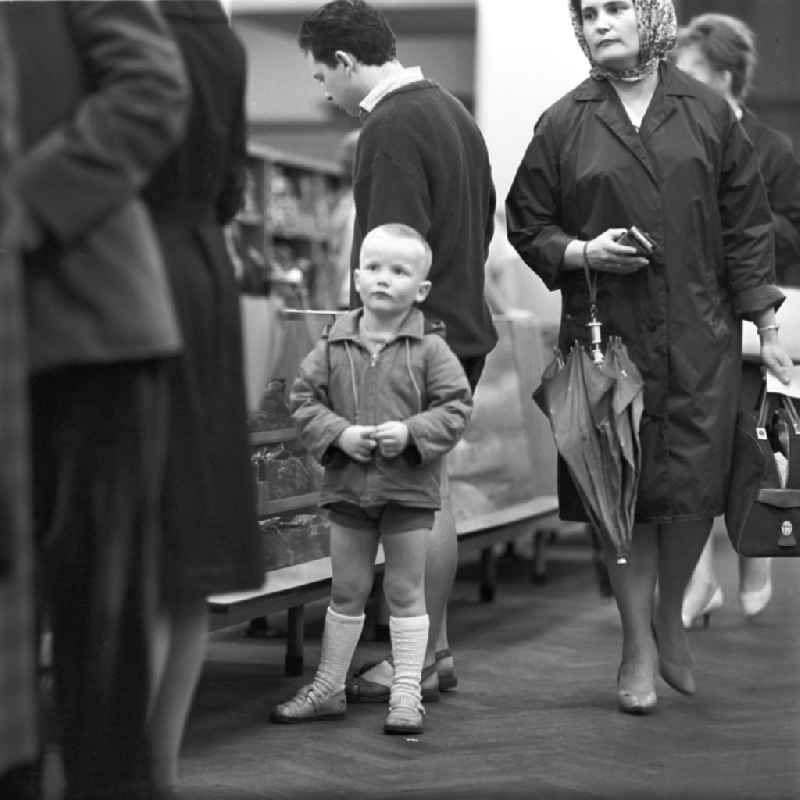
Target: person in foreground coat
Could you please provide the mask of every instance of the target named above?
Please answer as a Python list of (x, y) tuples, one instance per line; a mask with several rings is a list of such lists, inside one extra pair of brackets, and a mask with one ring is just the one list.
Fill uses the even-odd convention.
[(61, 727), (61, 750), (68, 800), (103, 798), (122, 800), (150, 797), (151, 782), (147, 714), (150, 689), (153, 550), (156, 535), (167, 429), (168, 390), (164, 365), (180, 350), (180, 337), (156, 236), (137, 192), (180, 137), (185, 117), (187, 86), (180, 55), (154, 5), (143, 2), (2, 3), (19, 84), (20, 155), (11, 173), (21, 203), (31, 392), (35, 523), (47, 619), (53, 631), (53, 667)]
[(38, 742), (33, 551), (32, 547), (27, 398), (27, 363), (24, 339), (25, 324), (21, 269), (17, 253), (18, 217), (9, 178), (16, 151), (16, 96), (13, 64), (4, 22), (0, 16), (0, 364), (0, 543), (0, 728), (0, 798), (35, 798), (40, 746)]
[(184, 138), (148, 182), (143, 194), (159, 235), (184, 343), (183, 354), (170, 363), (170, 429), (163, 503), (157, 636), (158, 668), (151, 722), (154, 779), (164, 794), (177, 782), (181, 738), (206, 650), (208, 624), (206, 595), (261, 586), (266, 567), (262, 559), (247, 429), (238, 289), (222, 231), (240, 208), (245, 184), (246, 126), (244, 111), (246, 55), (217, 0), (169, 0), (158, 5), (181, 51), (193, 94)]
[[(539, 120), (507, 199), (509, 239), (525, 261), (563, 300), (559, 344), (566, 351), (575, 340), (587, 342), (589, 310), (586, 265), (597, 280), (598, 312), (605, 335), (620, 335), (644, 378), (644, 411), (640, 431), (643, 460), (629, 565), (620, 566), (608, 557), (609, 571), (622, 623), (622, 661), (618, 675), (617, 702), (622, 712), (644, 714), (656, 708), (655, 669), (672, 688), (689, 695), (695, 691), (691, 657), (681, 618), (682, 594), (716, 516), (724, 510), (741, 372), (740, 318), (755, 321), (762, 338), (762, 360), (786, 381), (791, 361), (778, 343), (773, 315), (783, 296), (774, 286), (772, 217), (755, 156), (729, 105), (711, 90), (682, 73), (663, 59), (675, 41), (676, 23), (671, 0), (569, 0), (577, 40), (593, 65), (590, 77), (548, 109)], [(559, 470), (559, 499), (562, 518), (587, 520), (563, 463)], [(617, 240), (631, 224), (647, 232), (657, 245), (649, 260)], [(659, 587), (659, 606), (653, 604), (656, 579)]]
[[(783, 134), (765, 125), (745, 104), (753, 80), (757, 59), (754, 34), (742, 20), (725, 14), (707, 13), (692, 19), (687, 26), (679, 31), (677, 44), (672, 56), (677, 67), (712, 88), (728, 101), (755, 148), (766, 188), (775, 230), (775, 257), (777, 282), (783, 286), (800, 286), (800, 164), (794, 154), (791, 140)], [(683, 622), (688, 628), (696, 617), (705, 618), (723, 603), (722, 591), (713, 569), (713, 540), (709, 539), (695, 569), (684, 599)], [(771, 559), (739, 557), (739, 597), (744, 616), (755, 616), (765, 609), (772, 594)], [(761, 385), (760, 369), (757, 364), (745, 363), (743, 370), (742, 408), (752, 408)]]

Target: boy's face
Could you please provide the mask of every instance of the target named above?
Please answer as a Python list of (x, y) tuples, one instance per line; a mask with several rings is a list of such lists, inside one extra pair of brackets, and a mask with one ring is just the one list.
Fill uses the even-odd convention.
[(355, 62), (349, 54), (337, 50), (337, 62), (334, 68), (315, 60), (313, 54), (309, 51), (305, 56), (307, 64), (313, 79), (320, 84), (323, 90), (326, 100), (344, 111), (351, 116), (358, 117), (359, 113), (359, 105), (367, 93), (359, 83), (355, 69)]
[(373, 231), (364, 241), (360, 255), (360, 266), (354, 273), (354, 282), (365, 308), (377, 314), (392, 314), (407, 310), (416, 302), (421, 302), (427, 297), (431, 284), (423, 276), (424, 253), (419, 243), (413, 240)]

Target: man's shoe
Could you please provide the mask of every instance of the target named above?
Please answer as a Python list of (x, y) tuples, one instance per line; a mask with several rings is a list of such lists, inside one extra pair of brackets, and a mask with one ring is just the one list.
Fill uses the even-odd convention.
[(403, 694), (399, 694), (390, 700), (389, 711), (384, 723), (384, 732), (388, 734), (401, 735), (417, 735), (423, 733), (423, 720), (424, 710), (423, 706), (416, 698)]
[(269, 717), (271, 722), (276, 723), (290, 724), (316, 720), (342, 719), (346, 711), (346, 700), (344, 691), (340, 691), (326, 697), (321, 695), (314, 689), (313, 684), (302, 686), (292, 699), (276, 706), (272, 710)]

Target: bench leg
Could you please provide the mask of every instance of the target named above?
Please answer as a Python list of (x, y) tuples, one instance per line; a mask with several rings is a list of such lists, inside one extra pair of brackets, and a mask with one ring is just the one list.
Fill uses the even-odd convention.
[(267, 638), (268, 622), (267, 617), (256, 617), (258, 618), (251, 619), (245, 632), (245, 636), (248, 638)]
[(533, 548), (533, 555), (531, 567), (531, 580), (535, 583), (545, 583), (547, 579), (547, 557), (546, 548), (555, 540), (556, 534), (554, 530), (538, 530), (534, 533)]
[(290, 676), (302, 676), (304, 666), (303, 651), (304, 629), (304, 605), (288, 608), (286, 653), (285, 658), (285, 675)]
[(491, 602), (495, 599), (496, 581), (496, 564), (493, 546), (481, 550), (481, 569), (480, 602)]

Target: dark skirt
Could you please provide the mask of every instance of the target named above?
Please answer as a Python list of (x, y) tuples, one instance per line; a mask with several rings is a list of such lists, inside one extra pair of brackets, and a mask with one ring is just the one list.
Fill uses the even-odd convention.
[(220, 227), (212, 223), (191, 225), (176, 223), (158, 225), (184, 342), (184, 355), (176, 361), (171, 376), (172, 405), (164, 500), (164, 586), (167, 599), (190, 599), (216, 592), (250, 589), (262, 585), (264, 572), (256, 514), (255, 486), (250, 463), (243, 371), (239, 294)]

